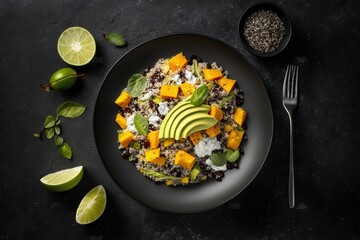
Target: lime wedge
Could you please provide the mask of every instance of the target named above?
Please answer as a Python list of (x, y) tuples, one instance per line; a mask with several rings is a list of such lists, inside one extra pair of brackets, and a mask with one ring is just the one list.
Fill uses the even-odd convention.
[(68, 190), (74, 187), (79, 183), (82, 178), (84, 170), (83, 166), (73, 167), (75, 168), (65, 169), (57, 172), (51, 173), (47, 175), (40, 179), (40, 182), (48, 189), (53, 191), (60, 192)]
[(84, 197), (80, 203), (77, 209), (76, 214), (76, 222), (83, 225), (91, 223), (98, 219), (103, 213), (105, 209), (106, 205), (107, 198), (106, 196), (106, 192), (103, 186), (102, 185), (98, 185), (89, 191)]
[(93, 37), (89, 31), (81, 27), (75, 26), (76, 27), (71, 27), (65, 30), (60, 36), (58, 40), (57, 50), (62, 59), (67, 63), (74, 66), (82, 66), (90, 62), (94, 56), (96, 51), (96, 46), (95, 41)]

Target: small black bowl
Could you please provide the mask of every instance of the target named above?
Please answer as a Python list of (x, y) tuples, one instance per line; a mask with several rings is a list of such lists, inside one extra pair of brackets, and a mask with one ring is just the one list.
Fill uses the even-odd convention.
[[(248, 51), (254, 55), (262, 57), (269, 57), (274, 56), (278, 54), (286, 47), (290, 40), (292, 33), (292, 29), (290, 21), (288, 17), (282, 9), (275, 5), (271, 3), (265, 2), (261, 2), (250, 6), (245, 10), (243, 12), (240, 19), (238, 28), (241, 41), (243, 45)], [(284, 25), (285, 30), (285, 34), (284, 38), (278, 47), (274, 51), (265, 53), (256, 50), (250, 46), (246, 39), (244, 35), (244, 25), (249, 16), (254, 13), (261, 10), (269, 10), (275, 13), (280, 18)]]

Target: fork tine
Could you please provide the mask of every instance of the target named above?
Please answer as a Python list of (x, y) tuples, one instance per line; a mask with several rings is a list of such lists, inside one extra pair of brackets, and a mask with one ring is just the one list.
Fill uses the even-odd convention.
[(283, 86), (283, 97), (286, 97), (286, 93), (288, 78), (289, 73), (290, 65), (287, 65), (287, 68), (285, 74)]
[(297, 66), (293, 65), (291, 67), (291, 79), (290, 84), (288, 88), (290, 92), (289, 97), (290, 98), (294, 98), (294, 88), (295, 82), (294, 84), (295, 80), (295, 67)]
[(296, 70), (295, 83), (295, 89), (294, 98), (296, 98), (297, 100), (298, 92), (298, 74), (299, 68), (300, 67), (296, 66)]

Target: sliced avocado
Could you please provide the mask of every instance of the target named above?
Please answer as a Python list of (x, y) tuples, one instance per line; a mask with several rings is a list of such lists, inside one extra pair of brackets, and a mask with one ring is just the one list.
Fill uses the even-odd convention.
[(207, 129), (213, 126), (218, 122), (217, 119), (207, 114), (198, 114), (198, 116), (199, 118), (187, 123), (177, 135), (179, 135), (181, 139), (182, 138), (186, 138), (193, 133), (199, 131)]
[(185, 105), (190, 104), (190, 97), (187, 98), (179, 103), (173, 108), (171, 110), (166, 116), (162, 122), (160, 128), (159, 134), (159, 138), (162, 139), (164, 138), (164, 133), (165, 127), (167, 124), (167, 123), (174, 113), (180, 109), (178, 108), (180, 108)]
[[(191, 104), (190, 103), (191, 106), (186, 109), (182, 109), (184, 110), (176, 112), (179, 114), (175, 115), (176, 114), (172, 115), (175, 116), (174, 121), (171, 122), (169, 121), (165, 128), (165, 132), (164, 136), (169, 136), (173, 137), (176, 133), (180, 131), (185, 127), (187, 123), (191, 122), (191, 121), (199, 118), (198, 115), (201, 114), (206, 114), (206, 116), (208, 111), (209, 113), (210, 107), (209, 105), (204, 105), (197, 107), (196, 107)], [(174, 138), (178, 141), (180, 139)]]

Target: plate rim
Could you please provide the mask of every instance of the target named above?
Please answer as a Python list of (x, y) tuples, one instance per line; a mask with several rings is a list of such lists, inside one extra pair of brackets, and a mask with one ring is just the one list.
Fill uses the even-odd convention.
[[(239, 195), (242, 191), (246, 189), (250, 183), (254, 180), (259, 173), (263, 166), (267, 158), (271, 148), (273, 139), (274, 125), (274, 117), (271, 102), (264, 83), (262, 79), (259, 74), (253, 66), (244, 55), (239, 52), (236, 48), (229, 44), (223, 41), (212, 36), (197, 33), (187, 32), (178, 32), (174, 33), (163, 34), (141, 42), (136, 45), (127, 51), (112, 64), (107, 72), (103, 78), (96, 96), (96, 99), (94, 105), (92, 117), (92, 133), (96, 148), (97, 153), (100, 160), (107, 173), (115, 184), (125, 193), (134, 200), (146, 207), (152, 209), (157, 210), (161, 212), (171, 213), (175, 213), (179, 214), (183, 213), (187, 214), (205, 212), (216, 208), (220, 206), (234, 198)], [(259, 168), (250, 180), (239, 192), (232, 196), (225, 199), (217, 204), (213, 206), (202, 209), (195, 211), (186, 211), (166, 210), (159, 207), (155, 207), (136, 197), (124, 188), (115, 178), (111, 173), (109, 169), (105, 163), (99, 148), (99, 145), (96, 139), (95, 126), (95, 114), (99, 99), (99, 96), (103, 88), (105, 81), (115, 65), (130, 53), (139, 47), (148, 43), (159, 39), (174, 36), (190, 36), (207, 38), (211, 40), (215, 41), (229, 48), (242, 58), (256, 75), (259, 79), (262, 87), (265, 89), (267, 101), (270, 107), (271, 123), (270, 141), (266, 150), (266, 153), (263, 160), (262, 160)]]

